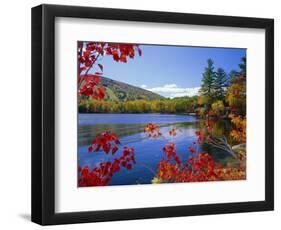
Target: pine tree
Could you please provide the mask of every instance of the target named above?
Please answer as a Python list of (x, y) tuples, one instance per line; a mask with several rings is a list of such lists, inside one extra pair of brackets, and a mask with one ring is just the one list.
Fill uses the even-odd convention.
[(246, 57), (242, 57), (241, 61), (243, 62), (240, 64), (239, 63), (240, 73), (244, 76), (246, 76)]
[(224, 98), (225, 94), (225, 88), (227, 87), (228, 79), (227, 75), (223, 69), (222, 68), (218, 68), (214, 76), (214, 93), (213, 98), (217, 100), (222, 100)]
[(212, 98), (213, 94), (214, 81), (215, 77), (215, 73), (212, 59), (208, 59), (207, 62), (207, 66), (205, 69), (205, 73), (204, 71), (203, 76), (202, 83), (200, 91), (201, 95), (205, 96), (206, 97)]

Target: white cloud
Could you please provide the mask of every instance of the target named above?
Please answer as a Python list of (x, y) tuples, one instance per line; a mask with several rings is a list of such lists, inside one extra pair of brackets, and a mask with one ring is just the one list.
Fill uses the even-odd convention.
[(193, 96), (198, 95), (198, 94), (200, 87), (188, 88), (183, 88), (179, 87), (175, 84), (167, 84), (161, 87), (147, 88), (146, 89), (148, 90), (159, 94), (165, 97), (173, 98), (176, 97), (189, 96)]
[(142, 86), (141, 84), (141, 88), (147, 88), (147, 85), (143, 84)]

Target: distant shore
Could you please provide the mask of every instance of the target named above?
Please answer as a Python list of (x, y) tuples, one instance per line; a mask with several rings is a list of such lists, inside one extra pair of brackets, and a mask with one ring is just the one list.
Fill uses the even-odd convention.
[(188, 113), (157, 113), (141, 112), (143, 113), (135, 112), (122, 112), (124, 113), (116, 112), (99, 112), (101, 113), (97, 112), (78, 112), (78, 114), (150, 114), (154, 115), (152, 114), (159, 115), (184, 115), (193, 116), (197, 116), (196, 113), (192, 112)]

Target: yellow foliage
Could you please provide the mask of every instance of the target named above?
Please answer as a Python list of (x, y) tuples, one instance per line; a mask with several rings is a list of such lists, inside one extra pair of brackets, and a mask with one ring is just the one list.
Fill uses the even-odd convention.
[(213, 112), (218, 115), (220, 115), (224, 110), (225, 109), (223, 101), (219, 100), (215, 102), (214, 102), (211, 107), (212, 107)]
[(202, 95), (198, 97), (198, 103), (199, 105), (203, 105), (210, 104), (212, 100), (212, 98), (208, 96), (204, 96)]
[(246, 118), (242, 118), (242, 117), (238, 115), (230, 114), (229, 117), (231, 118), (231, 122), (234, 124), (235, 128), (230, 133), (231, 137), (235, 140), (239, 142), (247, 143), (246, 142)]
[(155, 177), (151, 180), (152, 185), (153, 184), (158, 184), (162, 183), (162, 182), (161, 178)]
[(220, 180), (245, 180), (246, 178), (246, 169), (243, 167), (226, 167), (228, 168), (223, 168), (215, 169), (215, 173), (219, 176)]
[(244, 84), (240, 84), (234, 83), (229, 87), (227, 91), (226, 100), (232, 108), (234, 106), (237, 107), (244, 107), (246, 102), (246, 85)]

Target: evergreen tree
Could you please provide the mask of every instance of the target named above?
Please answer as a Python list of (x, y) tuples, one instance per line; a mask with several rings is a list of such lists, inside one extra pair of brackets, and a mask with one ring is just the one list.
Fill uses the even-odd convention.
[(208, 59), (207, 62), (207, 66), (205, 69), (205, 73), (204, 71), (203, 76), (202, 83), (200, 91), (201, 95), (205, 96), (206, 97), (212, 98), (213, 94), (214, 91), (213, 91), (215, 75), (214, 66), (213, 67), (214, 61), (213, 63), (212, 59)]
[(242, 57), (241, 61), (243, 62), (240, 64), (239, 63), (240, 73), (241, 74), (245, 76), (246, 76), (246, 57)]
[(239, 74), (240, 73), (235, 70), (231, 70), (229, 74), (229, 82), (228, 80), (227, 86), (230, 87), (232, 83), (233, 84), (234, 83), (236, 78)]
[(223, 69), (222, 68), (218, 68), (214, 76), (214, 96), (213, 94), (214, 99), (218, 100), (222, 100), (224, 98), (225, 94), (225, 89), (227, 86), (228, 80), (227, 75)]

